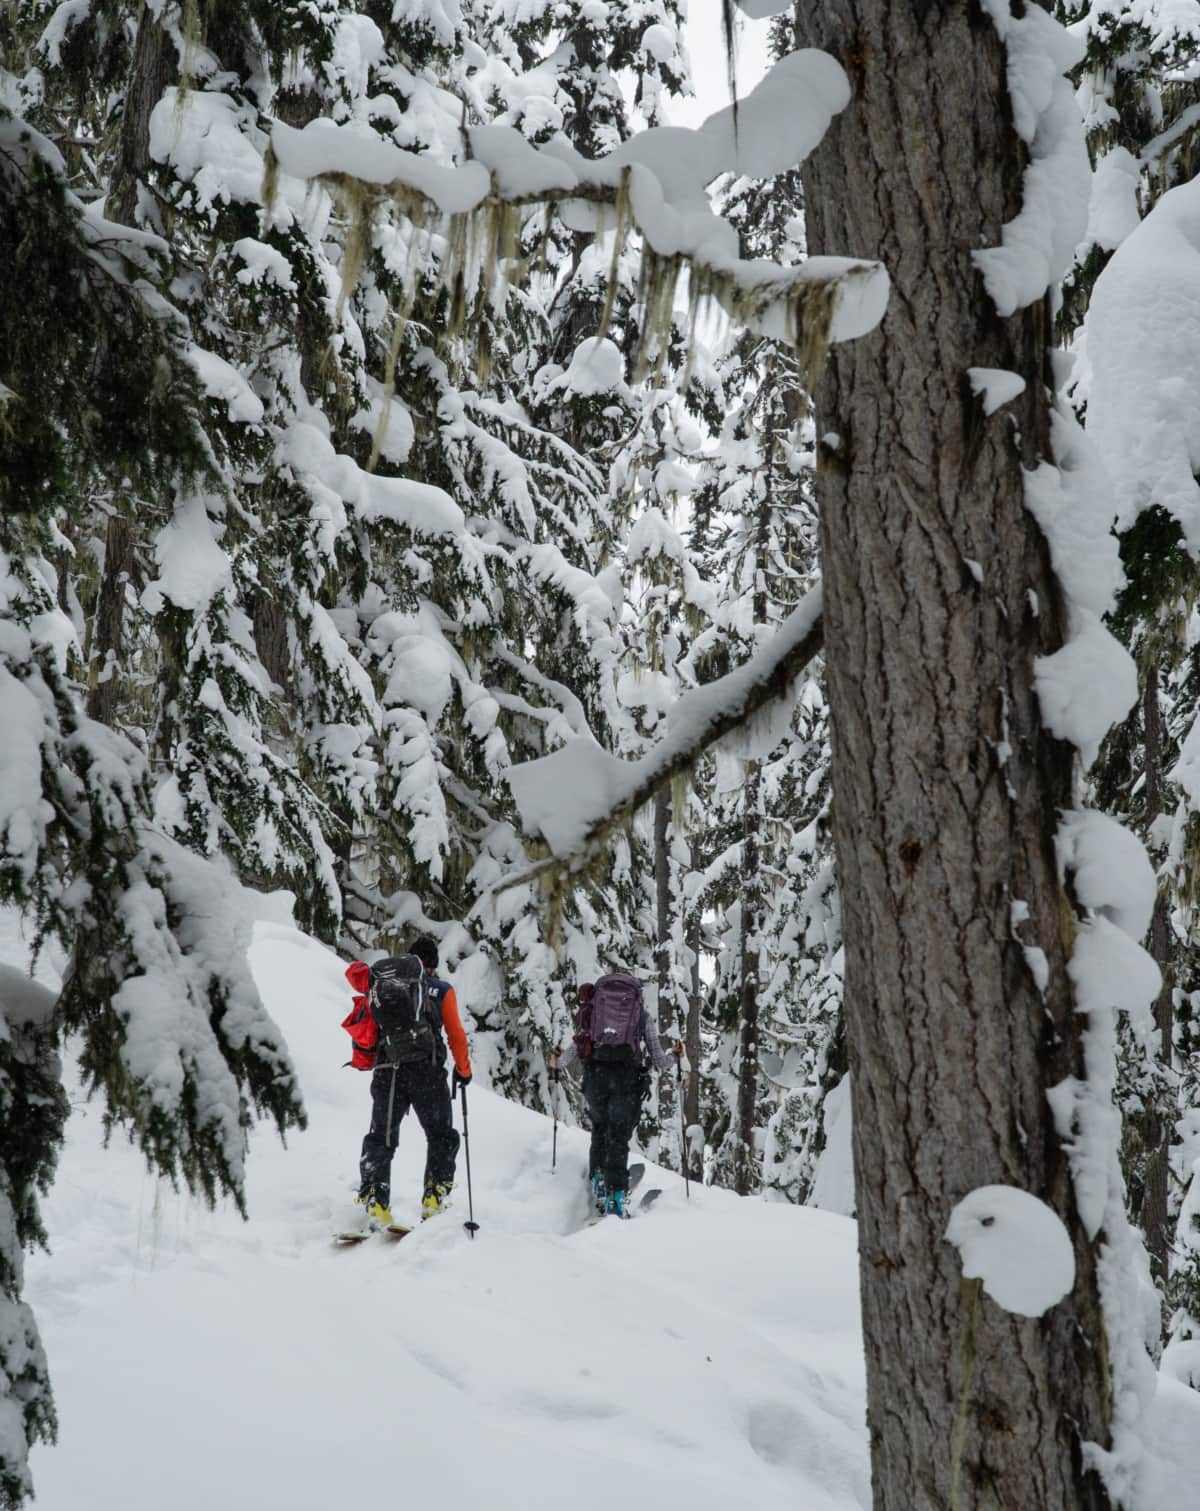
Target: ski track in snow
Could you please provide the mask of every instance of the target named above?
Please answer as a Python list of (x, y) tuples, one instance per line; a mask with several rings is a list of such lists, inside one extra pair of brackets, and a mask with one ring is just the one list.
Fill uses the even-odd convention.
[[(358, 1150), (368, 1113), (367, 1076), (341, 1068), (349, 1049), (339, 1025), (349, 998), (338, 959), (289, 927), (260, 921), (251, 960), (269, 1009), (285, 1033), (304, 1089), (311, 1124), (284, 1148), (267, 1128), (254, 1133), (248, 1187), (250, 1222), (226, 1206), (213, 1212), (152, 1177), (119, 1132), (104, 1151), (99, 1107), (72, 1090), (76, 1108), (56, 1184), (44, 1207), (53, 1253), (29, 1258), (26, 1284), (49, 1356), (60, 1419), (60, 1445), (33, 1452), (38, 1511), (275, 1511), (332, 1511), (357, 1495), (493, 1511), (610, 1510), (615, 1495), (629, 1511), (704, 1511), (782, 1502), (810, 1511), (865, 1511), (870, 1505), (854, 1224), (832, 1213), (752, 1201), (692, 1186), (649, 1164), (644, 1185), (665, 1188), (652, 1217), (586, 1226), (586, 1134), (560, 1124), (557, 1173), (551, 1174), (551, 1121), (474, 1086), (468, 1090), (477, 1241), (468, 1239), (464, 1159), (453, 1209), (400, 1241), (336, 1250), (330, 1234), (350, 1217)], [(1200, 1464), (1200, 1395), (1165, 1380), (1151, 1423), (1151, 1471), (1139, 1511), (1187, 1511)], [(412, 1117), (403, 1122), (394, 1176), (396, 1218), (416, 1221), (424, 1143)], [(0, 957), (22, 958), (10, 916), (0, 919)]]

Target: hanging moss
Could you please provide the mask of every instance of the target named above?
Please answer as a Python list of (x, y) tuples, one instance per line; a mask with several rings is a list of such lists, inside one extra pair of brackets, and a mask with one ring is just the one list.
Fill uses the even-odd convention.
[(645, 247), (642, 257), (639, 297), (643, 313), (635, 366), (634, 382), (642, 383), (649, 373), (651, 356), (654, 360), (653, 378), (656, 385), (660, 380), (674, 321), (674, 301), (683, 259), (677, 255), (664, 257)]
[(557, 201), (551, 200), (546, 203), (543, 225), (537, 257), (539, 275), (544, 276), (548, 275), (548, 255), (551, 238), (551, 230), (557, 207)]
[[(429, 260), (432, 236), (426, 228), (423, 220), (414, 223), (409, 245), (414, 254), (410, 264), (408, 281), (404, 288), (400, 305), (392, 311), (392, 328), (385, 368), (384, 404), (372, 441), (372, 448), (366, 470), (373, 473), (378, 463), (383, 440), (389, 420), (395, 391), (395, 375), (399, 353), (425, 269)], [(413, 207), (423, 217), (428, 202), (420, 196), (420, 202)], [(400, 196), (394, 195), (394, 201), (398, 201)]]
[(622, 172), (616, 193), (614, 237), (604, 304), (597, 333), (598, 338), (604, 338), (607, 334), (612, 314), (617, 286), (620, 260), (633, 220), (630, 190), (631, 169), (627, 167)]
[(951, 1440), (951, 1474), (950, 1505), (951, 1511), (956, 1511), (960, 1504), (959, 1494), (962, 1464), (968, 1424), (968, 1415), (977, 1354), (975, 1333), (980, 1307), (981, 1279), (964, 1277), (960, 1283), (960, 1304), (963, 1315), (963, 1325), (960, 1341), (960, 1371), (962, 1379), (962, 1389)]
[(483, 269), (484, 276), (481, 282), (486, 286), (492, 286), (499, 277), (510, 278), (517, 264), (520, 232), (523, 221), (523, 209), (506, 200), (493, 188), (493, 192), (485, 202), (487, 221), (486, 245), (487, 254)]
[(474, 359), (477, 380), (481, 387), (486, 387), (490, 381), (494, 362), (494, 351), (490, 327), (486, 322), (480, 321), (477, 326)]
[[(681, 254), (662, 256), (646, 246), (642, 252), (639, 297), (643, 312), (634, 380), (659, 380), (670, 349), (678, 281), (685, 267), (689, 270), (687, 365), (684, 372), (685, 387), (690, 377), (695, 328), (702, 309), (720, 308), (728, 317), (752, 329), (783, 305), (787, 340), (795, 350), (802, 385), (811, 390), (826, 360), (838, 285), (797, 280), (788, 287), (775, 282), (746, 286), (738, 284), (732, 272), (689, 260)], [(500, 285), (526, 277), (530, 264), (518, 255), (525, 203), (507, 200), (494, 185), (488, 196), (473, 210), (449, 215), (441, 274), (448, 306), (443, 335), (451, 342), (463, 336), (469, 316), (483, 325), (486, 300), (497, 300)], [(338, 197), (350, 222), (338, 309), (339, 319), (365, 264), (380, 189), (343, 174), (320, 175)], [(621, 258), (631, 231), (637, 229), (629, 191), (631, 169), (626, 168), (611, 202), (614, 213), (613, 243), (607, 282), (596, 335), (607, 336), (615, 304)], [(434, 203), (408, 185), (394, 183), (385, 190), (397, 212), (417, 229), (430, 228), (442, 219)], [(555, 200), (549, 200), (536, 258), (545, 273)], [(269, 209), (277, 191), (278, 166), (268, 150), (263, 193)], [(606, 194), (598, 190), (584, 197), (606, 204)]]
[(269, 142), (264, 157), (264, 172), (261, 192), (264, 208), (263, 217), (264, 225), (272, 221), (274, 208), (278, 197), (279, 166), (273, 145)]
[(183, 0), (181, 19), (181, 27), (184, 44), (180, 61), (180, 75), (176, 100), (176, 111), (181, 114), (194, 84), (194, 73), (196, 54), (204, 44), (204, 24), (199, 0)]
[(774, 282), (748, 286), (737, 283), (732, 273), (703, 264), (693, 264), (689, 271), (689, 347), (694, 346), (695, 325), (702, 309), (716, 305), (737, 323), (752, 330), (760, 327), (774, 307), (783, 304), (785, 313), (785, 338), (795, 354), (801, 388), (811, 391), (819, 377), (828, 354), (830, 332), (838, 295), (837, 283), (796, 280), (788, 289)]
[(690, 798), (695, 786), (695, 776), (689, 772), (680, 772), (673, 775), (670, 782), (671, 808), (675, 824), (684, 827), (685, 833), (690, 807)]
[(691, 382), (695, 352), (697, 345), (697, 327), (702, 299), (702, 281), (697, 275), (696, 268), (688, 267), (688, 307), (685, 328), (685, 343), (686, 357), (680, 387), (685, 394)]
[(363, 270), (372, 235), (377, 199), (374, 191), (359, 180), (347, 175), (338, 175), (337, 192), (343, 212), (349, 221), (349, 229), (343, 252), (342, 281), (335, 316), (335, 326), (341, 327), (346, 302), (353, 294)]
[(449, 309), (446, 333), (452, 339), (461, 333), (464, 324), (467, 300), (467, 273), (470, 256), (474, 217), (468, 213), (459, 213), (450, 217), (443, 277), (449, 296)]
[(833, 317), (838, 295), (837, 286), (832, 284), (798, 284), (790, 297), (788, 307), (790, 340), (796, 352), (803, 387), (811, 392), (827, 359)]
[(365, 471), (372, 473), (376, 468), (389, 421), (395, 390), (395, 374), (399, 352), (411, 307), (411, 299), (407, 300), (406, 308), (392, 312), (392, 330), (386, 363), (382, 410), (373, 435), (371, 451)]
[(397, 213), (408, 220), (416, 230), (426, 231), (440, 219), (440, 213), (434, 202), (418, 190), (409, 185), (397, 181), (388, 186), (387, 193)]

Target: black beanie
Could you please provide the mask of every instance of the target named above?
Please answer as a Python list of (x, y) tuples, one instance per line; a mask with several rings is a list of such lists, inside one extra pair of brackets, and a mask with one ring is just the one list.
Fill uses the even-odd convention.
[(431, 938), (424, 936), (414, 941), (410, 948), (409, 952), (417, 957), (428, 970), (435, 971), (439, 962), (439, 953), (437, 943)]

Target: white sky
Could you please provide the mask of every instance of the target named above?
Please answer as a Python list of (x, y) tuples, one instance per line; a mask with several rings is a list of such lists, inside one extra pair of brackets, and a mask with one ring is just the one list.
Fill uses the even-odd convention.
[[(696, 99), (670, 105), (669, 118), (672, 125), (697, 126), (711, 113), (729, 104), (729, 97), (722, 23), (722, 0), (688, 0), (687, 35)], [(737, 81), (739, 99), (744, 97), (766, 71), (769, 21), (753, 22), (736, 10), (738, 20)]]

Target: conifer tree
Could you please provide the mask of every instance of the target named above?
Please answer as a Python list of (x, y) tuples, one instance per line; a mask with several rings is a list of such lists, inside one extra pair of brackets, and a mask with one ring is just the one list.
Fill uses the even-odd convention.
[(0, 127), (0, 229), (12, 277), (5, 289), (2, 392), (6, 415), (5, 505), (0, 526), (0, 598), (5, 716), (11, 743), (0, 814), (0, 901), (25, 911), (41, 939), (56, 934), (70, 960), (60, 1001), (5, 1013), (0, 1117), (18, 1135), (6, 1142), (2, 1194), (9, 1218), (0, 1266), (5, 1432), (0, 1449), (0, 1496), (15, 1505), (28, 1493), (27, 1446), (54, 1433), (53, 1409), (35, 1324), (20, 1299), (20, 1247), (40, 1237), (35, 1191), (50, 1180), (65, 1113), (54, 1046), (65, 1031), (79, 1035), (84, 1076), (104, 1098), (108, 1121), (125, 1126), (156, 1170), (212, 1198), (224, 1191), (241, 1203), (246, 1129), (255, 1111), (270, 1114), (282, 1129), (302, 1119), (299, 1096), (282, 1041), (263, 1011), (244, 960), (249, 925), (226, 870), (183, 852), (155, 822), (146, 745), (87, 716), (86, 687), (71, 676), (77, 596), (50, 563), (72, 559), (94, 501), (204, 486), (213, 476), (180, 316), (162, 292), (165, 249), (159, 239), (113, 225), (69, 187), (70, 165), (29, 114), (47, 109), (38, 78), (5, 72)]

